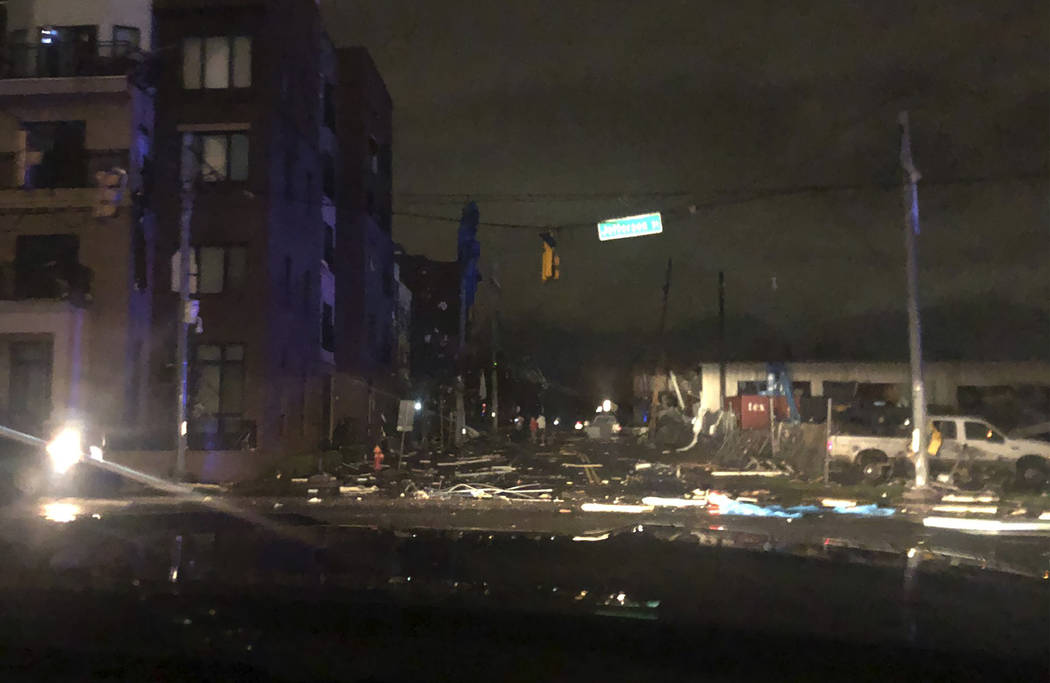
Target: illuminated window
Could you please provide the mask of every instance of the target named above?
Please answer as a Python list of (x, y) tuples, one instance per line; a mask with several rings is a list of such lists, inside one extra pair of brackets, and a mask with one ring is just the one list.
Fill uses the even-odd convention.
[(187, 37), (182, 40), (182, 79), (184, 89), (211, 89), (246, 88), (251, 86), (251, 48), (252, 38), (245, 36), (216, 36), (212, 37)]
[(243, 412), (244, 367), (244, 346), (239, 344), (227, 344), (225, 345), (199, 345), (196, 351), (194, 381), (194, 409), (200, 416), (221, 417), (239, 416)]
[(217, 132), (215, 133), (202, 133), (195, 136), (194, 147), (189, 158), (183, 158), (183, 164), (196, 164), (199, 168), (199, 175), (204, 182), (245, 181), (248, 177), (250, 159), (249, 136), (242, 132)]
[(199, 274), (199, 280), (198, 293), (205, 294), (220, 293), (228, 289), (234, 289), (243, 284), (246, 265), (246, 248), (242, 246), (202, 246), (197, 248), (197, 259)]

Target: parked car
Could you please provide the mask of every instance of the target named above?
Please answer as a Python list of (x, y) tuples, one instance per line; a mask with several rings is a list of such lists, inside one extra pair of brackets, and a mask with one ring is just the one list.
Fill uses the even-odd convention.
[[(997, 428), (981, 418), (969, 416), (931, 416), (930, 420), (941, 436), (942, 444), (938, 454), (929, 457), (931, 464), (964, 462), (979, 466), (999, 463), (1011, 465), (1015, 472), (1017, 484), (1027, 489), (1042, 489), (1050, 480), (1050, 443), (1034, 439), (1008, 438)], [(910, 453), (910, 436), (869, 436), (844, 434), (831, 436), (827, 446), (832, 459), (848, 462), (860, 468), (863, 478), (870, 482), (882, 481), (897, 460), (914, 460)]]
[(621, 425), (613, 414), (605, 413), (597, 414), (583, 430), (587, 438), (596, 439), (609, 439), (620, 433), (622, 429)]

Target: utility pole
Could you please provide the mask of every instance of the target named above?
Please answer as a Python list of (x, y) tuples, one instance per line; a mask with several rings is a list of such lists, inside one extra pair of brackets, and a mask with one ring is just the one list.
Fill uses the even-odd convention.
[(465, 428), (465, 402), (464, 398), (465, 386), (464, 373), (465, 357), (465, 346), (467, 309), (466, 302), (466, 277), (461, 275), (460, 283), (459, 318), (458, 335), (457, 372), (455, 388), (455, 431), (452, 441), (457, 446), (463, 442), (463, 432)]
[(672, 260), (669, 256), (667, 263), (665, 278), (665, 282), (662, 289), (662, 303), (659, 327), (660, 342), (662, 350), (661, 362), (662, 366), (666, 364), (666, 342), (665, 337), (667, 312), (672, 271)]
[(191, 267), (190, 238), (197, 170), (197, 165), (188, 161), (195, 158), (193, 134), (186, 133), (182, 135), (181, 202), (179, 262), (179, 291), (180, 297), (176, 329), (177, 337), (177, 407), (176, 456), (174, 478), (178, 481), (185, 479), (188, 424), (188, 339), (190, 319), (190, 273)]
[(492, 409), (492, 428), (493, 434), (498, 434), (499, 418), (498, 354), (499, 346), (499, 318), (501, 298), (501, 284), (499, 278), (498, 262), (494, 261), (491, 279), (494, 291), (494, 304), (492, 316), (492, 354), (491, 377)]
[(725, 280), (724, 271), (719, 271), (718, 276), (718, 345), (719, 367), (719, 410), (725, 410), (726, 388), (726, 351), (725, 306)]
[(465, 383), (464, 376), (466, 360), (465, 356), (467, 319), (469, 307), (473, 304), (477, 287), (480, 246), (476, 238), (479, 221), (479, 211), (475, 202), (469, 200), (463, 209), (457, 237), (458, 243), (457, 253), (460, 273), (459, 339), (458, 344), (455, 406), (456, 412), (455, 432), (452, 442), (458, 446), (462, 443), (465, 431)]
[(900, 161), (903, 179), (902, 186), (908, 298), (907, 302), (911, 384), (912, 416), (912, 434), (911, 447), (915, 455), (915, 489), (922, 490), (928, 486), (928, 472), (926, 426), (926, 401), (922, 367), (921, 330), (918, 294), (918, 249), (916, 238), (919, 233), (919, 215), (917, 191), (917, 183), (921, 177), (912, 160), (908, 112), (902, 110), (898, 117), (900, 132)]

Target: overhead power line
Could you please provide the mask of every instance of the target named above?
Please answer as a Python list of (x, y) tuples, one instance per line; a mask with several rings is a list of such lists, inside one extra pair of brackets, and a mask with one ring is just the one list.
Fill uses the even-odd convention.
[(463, 202), (470, 200), (490, 202), (524, 203), (533, 202), (552, 202), (561, 201), (570, 202), (640, 198), (675, 198), (688, 196), (693, 193), (683, 190), (674, 191), (613, 191), (591, 192), (535, 192), (513, 193), (434, 193), (400, 192), (395, 193), (395, 198), (413, 203), (436, 203)]
[[(717, 193), (737, 195), (702, 201), (698, 201), (662, 210), (666, 215), (690, 214), (703, 210), (761, 202), (773, 199), (811, 194), (817, 195), (866, 190), (895, 190), (898, 186), (894, 183), (854, 183), (831, 185), (804, 185), (773, 188), (741, 188), (733, 190), (723, 189)], [(922, 181), (923, 187), (966, 185), (1033, 180), (1044, 180), (1050, 178), (1050, 172), (1044, 170), (1039, 172), (998, 176), (969, 177), (946, 179), (930, 179)], [(596, 221), (581, 221), (565, 223), (534, 224), (526, 223), (487, 221), (482, 220), (482, 226), (493, 228), (524, 229), (541, 231), (593, 227)], [(448, 223), (459, 223), (460, 217), (418, 212), (394, 211), (395, 216)]]

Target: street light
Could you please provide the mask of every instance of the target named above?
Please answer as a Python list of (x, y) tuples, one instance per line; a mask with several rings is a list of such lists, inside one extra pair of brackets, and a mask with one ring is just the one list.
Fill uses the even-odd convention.
[(419, 413), (422, 409), (422, 402), (418, 400), (414, 403), (414, 410)]
[(49, 457), (53, 471), (60, 475), (64, 474), (83, 458), (82, 437), (80, 430), (74, 427), (65, 427), (47, 444), (46, 451)]
[(602, 404), (602, 410), (607, 413), (611, 411), (612, 405), (610, 400), (609, 399), (605, 399)]

